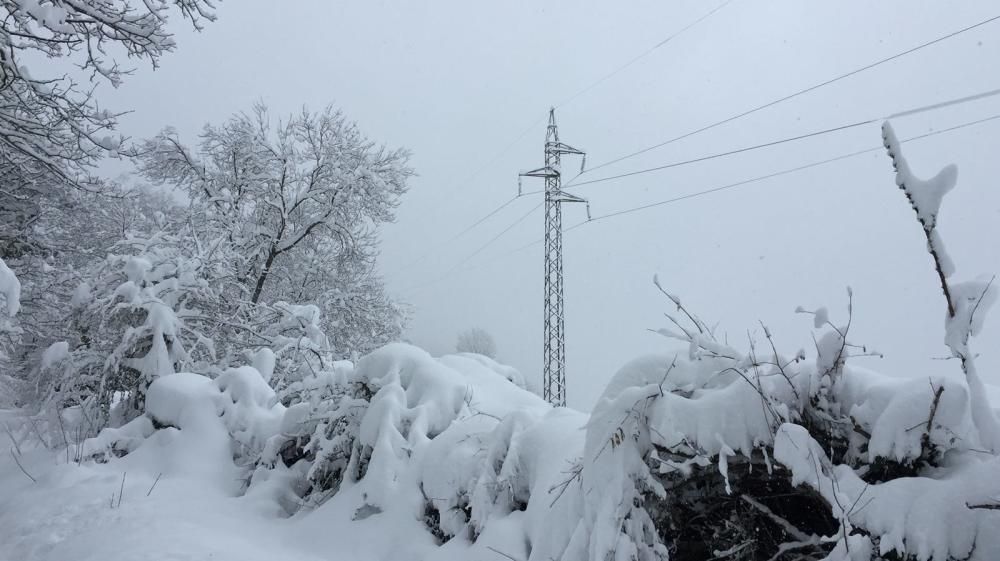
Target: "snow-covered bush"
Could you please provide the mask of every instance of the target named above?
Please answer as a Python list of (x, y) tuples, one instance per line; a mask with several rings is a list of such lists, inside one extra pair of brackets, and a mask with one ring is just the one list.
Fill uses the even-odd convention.
[[(214, 472), (221, 471), (236, 472), (243, 470), (259, 456), (268, 438), (277, 431), (285, 408), (279, 402), (260, 371), (250, 365), (227, 370), (214, 379), (198, 374), (184, 372), (167, 374), (155, 379), (146, 390), (143, 413), (120, 427), (104, 429), (98, 436), (86, 440), (74, 449), (75, 457), (105, 462), (145, 447), (149, 454), (163, 453), (157, 447), (169, 446), (177, 456), (169, 460), (182, 470)], [(176, 432), (180, 441), (174, 440)]]
[(321, 311), (316, 305), (296, 305), (280, 301), (274, 304), (254, 307), (255, 321), (259, 326), (259, 341), (267, 343), (274, 364), (269, 382), (283, 396), (294, 396), (299, 390), (290, 386), (326, 368), (335, 361), (332, 349), (328, 339), (321, 327)]
[[(48, 385), (40, 388), (39, 398), (48, 401), (43, 410), (55, 414), (66, 407), (81, 406), (83, 416), (89, 419), (88, 431), (126, 422), (145, 411), (143, 403), (146, 389), (156, 378), (189, 368), (205, 368), (215, 360), (215, 344), (200, 329), (202, 316), (217, 314), (225, 289), (211, 273), (215, 265), (201, 255), (192, 255), (183, 249), (183, 241), (168, 234), (159, 234), (146, 238), (131, 238), (116, 246), (117, 253), (108, 256), (90, 282), (81, 283), (74, 294), (72, 318), (74, 338), (69, 346), (73, 349), (65, 361), (41, 360), (37, 381)], [(60, 372), (52, 376), (52, 368), (59, 368)]]
[(458, 335), (456, 346), (456, 351), (460, 353), (473, 353), (478, 354), (495, 359), (497, 351), (495, 342), (492, 336), (485, 329), (474, 327), (465, 330)]
[(674, 296), (663, 291), (678, 310), (672, 328), (660, 332), (685, 344), (687, 350), (633, 362), (614, 378), (591, 416), (579, 479), (584, 497), (582, 517), (562, 559), (825, 559), (830, 561), (995, 559), (1000, 552), (1000, 524), (993, 513), (1000, 495), (1000, 459), (995, 455), (996, 415), (987, 402), (967, 341), (978, 331), (991, 297), (992, 282), (953, 285), (952, 268), (935, 225), (942, 196), (954, 186), (955, 170), (949, 167), (930, 182), (914, 178), (887, 123), (883, 135), (897, 172), (897, 182), (912, 204), (923, 228), (948, 307), (945, 342), (960, 361), (966, 377), (962, 382), (943, 375), (929, 377), (926, 384), (882, 377), (849, 364), (851, 355), (872, 354), (849, 341), (851, 305), (846, 323), (834, 324), (825, 308), (811, 311), (817, 331), (815, 355), (810, 359), (803, 351), (784, 357), (763, 325), (764, 345), (749, 340), (749, 349), (742, 352), (717, 340), (712, 331)]
[[(492, 430), (503, 415), (520, 404), (542, 405), (541, 400), (524, 392), (506, 376), (474, 359), (458, 356), (434, 359), (418, 349), (402, 344), (393, 344), (378, 350), (360, 360), (356, 366), (348, 362), (337, 362), (290, 385), (286, 393), (289, 406), (281, 426), (281, 432), (273, 437), (261, 459), (255, 480), (271, 478), (273, 469), (294, 469), (299, 479), (294, 486), (303, 504), (317, 505), (337, 492), (345, 484), (354, 484), (367, 477), (372, 487), (368, 497), (369, 507), (383, 508), (386, 490), (373, 481), (381, 481), (388, 486), (405, 467), (399, 463), (467, 417), (484, 431)], [(521, 376), (508, 367), (500, 370), (516, 381)], [(473, 487), (467, 487), (463, 501), (467, 504)], [(509, 404), (498, 403), (505, 398), (510, 400)]]

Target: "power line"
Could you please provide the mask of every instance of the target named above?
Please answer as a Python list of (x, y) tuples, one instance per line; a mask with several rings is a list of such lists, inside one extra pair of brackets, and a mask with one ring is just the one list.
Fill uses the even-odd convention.
[(873, 119), (831, 128), (764, 143), (709, 155), (658, 166), (582, 182), (575, 183), (572, 187), (577, 187), (624, 178), (705, 161), (787, 143), (850, 129), (869, 124), (875, 123), (878, 119)]
[[(1000, 14), (939, 37), (903, 51), (819, 83), (797, 91), (793, 93), (692, 131), (600, 164), (582, 172), (588, 173), (650, 151), (715, 128), (811, 92), (839, 81), (887, 63), (993, 22), (1000, 19)], [(566, 186), (574, 184), (572, 179)]]
[[(407, 270), (426, 259), (432, 253), (446, 246), (484, 222), (513, 202), (518, 197), (514, 197), (495, 208), (489, 213), (442, 243), (435, 245), (414, 259), (387, 275), (395, 275)], [(478, 167), (462, 180), (455, 183), (446, 189), (444, 193), (449, 193), (459, 186), (472, 180), (495, 163), (530, 132), (547, 118), (547, 113), (526, 128), (511, 141), (495, 153), (493, 157)]]
[(858, 151), (796, 167), (749, 179), (685, 195), (666, 200), (648, 204), (595, 217), (589, 221), (581, 222), (567, 229), (568, 232), (590, 222), (594, 222), (648, 209), (733, 188), (816, 167), (868, 153), (882, 148), (875, 148)]
[(446, 240), (431, 247), (417, 257), (388, 274), (393, 275), (398, 274), (409, 269), (413, 266), (423, 261), (434, 252), (441, 249), (459, 238), (495, 215), (521, 197), (521, 195), (517, 195), (499, 205), (483, 216)]
[(934, 110), (992, 97), (1000, 94), (1000, 89), (995, 89), (983, 93), (972, 95), (937, 103), (931, 104), (892, 114), (885, 117), (885, 119), (892, 119), (910, 116), (932, 110)]
[(524, 129), (511, 141), (502, 148), (490, 159), (477, 168), (464, 179), (458, 182), (446, 192), (450, 192), (455, 187), (468, 182), (493, 165), (504, 155), (527, 135), (532, 131), (547, 118), (547, 114), (545, 114)]
[[(659, 42), (655, 45), (584, 88), (555, 106), (564, 106), (593, 89), (679, 36), (701, 23), (727, 6), (735, 0), (727, 0), (683, 28)], [(470, 181), (497, 162), (505, 154), (547, 118), (547, 114), (542, 116), (521, 132), (511, 141), (503, 147), (491, 158), (478, 167), (464, 179), (447, 188), (445, 193), (452, 192), (454, 188)], [(444, 242), (433, 247), (416, 258), (388, 274), (398, 274), (425, 260), (431, 253), (446, 246), (478, 226), (510, 204), (514, 199), (507, 201), (477, 221), (456, 234)], [(536, 194), (542, 191), (532, 191), (522, 195)]]
[(533, 213), (542, 206), (543, 202), (539, 202), (507, 227), (483, 244), (473, 252), (467, 256), (450, 270), (448, 272), (452, 272), (471, 260), (495, 242), (501, 237), (525, 220)]
[[(581, 222), (567, 229), (568, 232), (589, 223), (625, 215), (676, 202), (706, 195), (777, 177), (847, 159), (868, 153), (880, 151), (885, 148), (881, 145), (876, 147), (857, 151), (764, 175), (668, 199), (618, 211), (595, 217), (588, 221)], [(908, 138), (900, 142), (909, 142), (938, 135), (1000, 119), (1000, 114), (999, 114)]]
[(922, 139), (953, 131), (962, 129), (991, 121), (993, 120), (1000, 119), (1000, 113), (992, 116), (964, 123), (936, 131), (933, 131), (905, 139), (901, 141), (903, 143)]
[[(593, 219), (580, 222), (566, 229), (564, 234), (590, 223), (604, 220), (719, 192), (733, 189), (746, 185), (832, 163), (865, 154), (883, 150), (882, 145), (845, 154), (768, 174), (648, 204), (630, 208), (595, 217)], [(541, 238), (513, 249), (498, 256), (492, 261), (459, 271), (459, 267), (481, 252), (539, 208), (539, 204), (465, 259), (458, 265), (449, 270), (446, 275), (407, 290), (410, 292), (431, 286), (447, 280), (453, 272), (467, 272), (480, 269), (496, 261), (524, 251), (543, 242)], [(916, 141), (993, 121), (1000, 120), (1000, 113), (991, 116), (963, 123), (942, 129), (910, 137), (901, 141), (903, 143)]]
[(624, 64), (585, 87), (556, 105), (556, 109), (568, 104), (631, 66), (684, 33), (688, 31), (720, 11), (735, 0), (727, 0), (714, 8), (683, 28), (667, 37), (645, 51), (629, 60)]
[(408, 289), (404, 289), (403, 292), (412, 292), (435, 284), (450, 277), (454, 273), (471, 260), (498, 240), (504, 235), (521, 223), (542, 206), (543, 201), (534, 206), (516, 220), (464, 258), (438, 278), (423, 284), (417, 285)]
[(572, 186), (576, 187), (639, 175), (706, 161), (718, 158), (742, 153), (842, 131), (874, 123), (886, 119), (906, 117), (930, 111), (1000, 95), (1000, 88), (985, 92), (926, 105), (898, 112), (885, 117), (881, 117), (825, 129), (727, 151), (653, 167), (576, 183)]
[(456, 234), (445, 243), (449, 243), (457, 239), (467, 233), (498, 213), (505, 208), (518, 199), (522, 195), (517, 195), (498, 206), (488, 213)]
[[(579, 176), (712, 129), (722, 125), (763, 110), (847, 78), (986, 25), (1000, 19), (999, 15), (978, 22), (864, 66), (717, 122), (657, 144), (600, 164), (582, 172), (568, 182), (565, 187), (576, 186), (638, 174), (637, 172), (587, 182), (573, 183)], [(568, 103), (611, 77), (719, 11), (734, 0), (728, 0), (681, 30), (665, 39), (644, 53), (567, 99), (562, 104)], [(871, 123), (871, 120), (801, 136), (714, 155), (685, 162), (680, 162), (648, 170), (653, 171), (738, 153), (846, 129)], [(498, 152), (494, 157), (478, 168), (462, 182), (469, 181), (493, 164), (537, 126), (546, 117), (542, 116)], [(889, 117), (899, 117), (995, 95), (1000, 92), (999, 90), (894, 114)], [(516, 196), (437, 247), (438, 249), (452, 242), (479, 225), (513, 202)], [(393, 274), (403, 271), (426, 258), (434, 248), (414, 261), (397, 270)]]

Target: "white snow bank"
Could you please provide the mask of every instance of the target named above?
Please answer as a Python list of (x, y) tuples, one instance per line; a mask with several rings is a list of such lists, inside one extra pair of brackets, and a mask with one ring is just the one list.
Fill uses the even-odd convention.
[[(216, 480), (189, 473), (168, 473), (160, 458), (127, 456), (104, 464), (66, 463), (63, 454), (23, 442), (21, 464), (39, 482), (33, 483), (18, 469), (10, 454), (0, 454), (0, 554), (1, 561), (198, 561), (273, 561), (277, 559), (316, 561), (329, 559), (336, 542), (325, 540), (317, 547), (315, 535), (308, 539), (298, 533), (299, 527), (281, 519), (262, 515), (247, 498), (233, 499)], [(5, 433), (0, 430), (0, 446), (5, 451), (11, 448)], [(376, 559), (372, 556), (361, 555), (352, 559)], [(348, 534), (339, 536), (346, 543)]]

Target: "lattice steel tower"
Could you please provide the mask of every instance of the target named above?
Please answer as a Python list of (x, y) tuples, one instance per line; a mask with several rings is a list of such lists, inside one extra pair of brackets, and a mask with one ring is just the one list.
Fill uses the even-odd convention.
[(561, 190), (561, 155), (585, 155), (582, 151), (560, 142), (553, 108), (550, 110), (545, 145), (545, 166), (519, 175), (529, 177), (540, 177), (545, 179), (544, 294), (544, 345), (543, 368), (543, 397), (555, 406), (566, 406), (565, 350), (562, 251), (562, 220), (561, 203), (566, 202), (587, 202), (586, 200)]

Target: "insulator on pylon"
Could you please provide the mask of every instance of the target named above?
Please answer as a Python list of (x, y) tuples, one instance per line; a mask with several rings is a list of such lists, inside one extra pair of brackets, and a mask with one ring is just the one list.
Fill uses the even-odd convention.
[(591, 213), (590, 205), (588, 200), (588, 202), (586, 202), (586, 208), (587, 220), (588, 222), (592, 220)]
[(585, 169), (586, 159), (586, 154), (583, 154), (581, 158), (581, 162), (580, 171), (581, 175), (583, 173)]
[(522, 196), (522, 177), (518, 175), (518, 197)]

